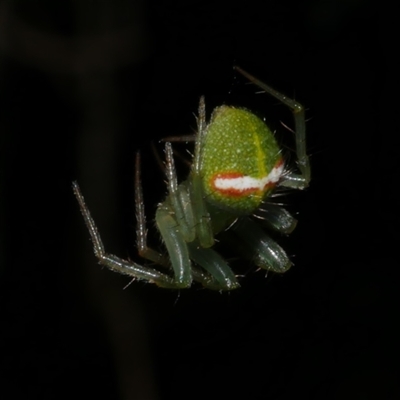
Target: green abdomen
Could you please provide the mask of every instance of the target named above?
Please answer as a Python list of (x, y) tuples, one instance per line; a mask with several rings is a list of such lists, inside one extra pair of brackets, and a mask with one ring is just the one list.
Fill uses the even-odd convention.
[(234, 213), (245, 214), (253, 212), (273, 188), (283, 172), (283, 163), (280, 151), (272, 132), (262, 120), (247, 110), (227, 106), (223, 106), (214, 110), (211, 121), (208, 127), (202, 154), (202, 172), (205, 192), (207, 201), (218, 207)]

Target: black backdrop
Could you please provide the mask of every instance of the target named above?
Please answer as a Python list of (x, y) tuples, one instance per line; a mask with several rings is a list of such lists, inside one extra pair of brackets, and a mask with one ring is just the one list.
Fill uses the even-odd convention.
[[(390, 11), (366, 1), (332, 1), (198, 2), (125, 1), (47, 2), (0, 2), (1, 272), (1, 389), (5, 398), (54, 398), (189, 399), (232, 397), (283, 399), (398, 398), (398, 316), (397, 228), (399, 220), (395, 190), (399, 172), (397, 103), (390, 95), (398, 93), (398, 75), (393, 62), (397, 48), (390, 44), (396, 22)], [(109, 252), (140, 261), (135, 251), (133, 192), (134, 153), (142, 150), (144, 190), (152, 244), (160, 243), (152, 224), (155, 208), (166, 192), (163, 176), (149, 146), (153, 140), (161, 155), (160, 137), (192, 133), (199, 96), (205, 94), (208, 113), (220, 103), (236, 103), (262, 114), (281, 136), (290, 135), (279, 123), (292, 124), (291, 114), (240, 79), (232, 70), (235, 63), (307, 106), (308, 149), (311, 155), (313, 180), (309, 189), (284, 199), (300, 221), (294, 234), (281, 240), (296, 265), (285, 276), (269, 276), (238, 260), (231, 260), (244, 274), (242, 288), (232, 293), (215, 293), (196, 287), (180, 292), (159, 289), (148, 284), (130, 281), (96, 265), (88, 236), (71, 189), (71, 182), (77, 178)], [(185, 165), (179, 164), (180, 175), (185, 176)]]

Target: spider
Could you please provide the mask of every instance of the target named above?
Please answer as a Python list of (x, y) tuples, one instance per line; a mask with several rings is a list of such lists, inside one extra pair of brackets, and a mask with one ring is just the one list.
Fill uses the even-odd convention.
[(302, 105), (280, 93), (237, 66), (235, 70), (264, 91), (290, 108), (294, 114), (297, 164), (297, 172), (285, 168), (282, 153), (272, 132), (262, 120), (248, 110), (225, 105), (215, 108), (207, 125), (204, 96), (200, 99), (197, 121), (198, 130), (195, 139), (195, 149), (189, 177), (179, 185), (177, 178), (171, 142), (177, 139), (167, 139), (165, 145), (166, 160), (165, 165), (168, 193), (164, 201), (157, 206), (155, 221), (167, 251), (167, 256), (147, 246), (147, 235), (140, 167), (140, 153), (136, 154), (135, 196), (137, 248), (140, 256), (160, 266), (159, 269), (120, 258), (105, 251), (100, 235), (77, 183), (73, 182), (73, 189), (92, 240), (95, 254), (99, 263), (114, 271), (166, 288), (189, 288), (194, 280), (207, 288), (215, 290), (233, 290), (240, 286), (234, 273), (228, 264), (214, 248), (215, 236), (226, 230), (222, 239), (238, 250), (250, 255), (255, 264), (260, 268), (277, 273), (285, 273), (293, 265), (286, 253), (264, 230), (260, 222), (252, 217), (259, 217), (272, 230), (285, 234), (291, 233), (298, 222), (280, 205), (264, 202), (278, 188), (305, 189), (310, 181), (310, 165), (306, 150), (305, 125), (305, 113)]

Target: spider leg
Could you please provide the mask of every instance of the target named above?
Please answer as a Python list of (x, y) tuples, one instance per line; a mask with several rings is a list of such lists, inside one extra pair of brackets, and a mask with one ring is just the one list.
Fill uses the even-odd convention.
[(254, 263), (261, 268), (278, 273), (284, 273), (292, 266), (291, 262), (285, 251), (272, 239), (271, 239), (257, 223), (249, 218), (240, 218), (236, 224), (226, 233), (230, 234), (229, 238), (233, 243), (239, 252), (243, 253), (245, 255), (252, 255)]
[(176, 287), (186, 288), (190, 286), (192, 281), (191, 265), (188, 248), (183, 234), (176, 220), (173, 216), (174, 212), (171, 207), (169, 207), (166, 201), (157, 207), (156, 216), (156, 221), (157, 227), (161, 235), (168, 253), (173, 271), (174, 271), (174, 280)]
[(267, 226), (276, 231), (285, 234), (290, 234), (295, 228), (297, 224), (297, 220), (284, 208), (278, 205), (269, 203), (265, 203), (264, 205), (253, 214), (253, 216), (262, 220)]
[(195, 144), (195, 153), (192, 170), (190, 175), (191, 185), (191, 195), (192, 205), (194, 203), (193, 212), (196, 223), (196, 236), (200, 243), (201, 247), (206, 248), (213, 246), (214, 240), (211, 223), (210, 216), (207, 210), (204, 197), (202, 178), (201, 173), (202, 149), (206, 132), (206, 124), (205, 103), (203, 95), (200, 99), (198, 117), (198, 132)]
[(166, 142), (165, 146), (166, 160), (166, 173), (168, 180), (168, 198), (171, 202), (171, 206), (175, 215), (175, 218), (186, 242), (192, 242), (195, 238), (195, 227), (194, 218), (190, 204), (190, 198), (185, 185), (178, 186), (172, 148), (171, 143)]
[[(168, 253), (171, 265), (174, 272), (174, 279), (176, 287), (190, 287), (192, 280), (192, 276), (191, 265), (187, 243), (194, 240), (195, 236), (194, 221), (191, 211), (189, 195), (185, 184), (178, 185), (174, 163), (173, 154), (171, 143), (167, 142), (165, 145), (166, 163), (166, 171), (168, 190), (168, 195), (164, 202), (159, 205), (157, 209), (155, 218), (157, 227), (161, 235)], [(143, 222), (143, 214), (139, 214), (141, 219)]]
[(209, 288), (211, 284), (213, 289), (220, 290), (231, 290), (236, 289), (240, 286), (233, 272), (225, 260), (215, 251), (209, 248), (205, 249), (200, 247), (195, 243), (190, 243), (189, 246), (190, 255), (191, 259), (207, 271), (208, 271), (213, 280), (208, 285)]
[(197, 137), (195, 134), (190, 134), (192, 135), (173, 136), (166, 137), (161, 139), (160, 141), (163, 142), (195, 142)]
[[(186, 242), (193, 240), (195, 234), (193, 217), (191, 213), (191, 208), (187, 206), (190, 203), (189, 194), (184, 186), (178, 186), (171, 143), (167, 142), (165, 146), (166, 160), (165, 171), (168, 181), (168, 198), (157, 208), (156, 215), (156, 223), (168, 252), (170, 262), (158, 252), (152, 249), (147, 246), (147, 233), (142, 186), (141, 181), (140, 152), (136, 155), (135, 178), (135, 203), (137, 223), (137, 228), (136, 230), (138, 251), (141, 256), (157, 263), (168, 267), (172, 266), (175, 284), (179, 287), (187, 287), (191, 285), (192, 278), (191, 265), (187, 246)], [(200, 272), (196, 274), (197, 279), (205, 283), (210, 280)]]
[(89, 231), (93, 244), (94, 253), (97, 258), (99, 263), (109, 268), (110, 270), (139, 279), (155, 283), (162, 287), (173, 288), (177, 286), (173, 278), (154, 269), (145, 267), (131, 261), (125, 260), (111, 254), (106, 253), (99, 232), (95, 223), (86, 204), (77, 182), (73, 182), (73, 190), (78, 202), (86, 225)]
[(311, 170), (308, 156), (306, 152), (306, 140), (305, 117), (304, 107), (299, 103), (272, 88), (237, 66), (233, 68), (244, 76), (250, 81), (280, 101), (292, 110), (295, 122), (296, 149), (297, 159), (297, 165), (300, 172), (299, 174), (291, 172), (285, 173), (282, 179), (279, 183), (280, 186), (288, 187), (298, 189), (303, 189), (308, 186), (311, 178)]
[(146, 259), (154, 262), (161, 265), (168, 267), (168, 262), (166, 258), (162, 254), (147, 246), (147, 234), (146, 219), (141, 178), (140, 156), (140, 152), (136, 152), (135, 169), (135, 207), (137, 224), (136, 229), (136, 239), (138, 252), (140, 256)]

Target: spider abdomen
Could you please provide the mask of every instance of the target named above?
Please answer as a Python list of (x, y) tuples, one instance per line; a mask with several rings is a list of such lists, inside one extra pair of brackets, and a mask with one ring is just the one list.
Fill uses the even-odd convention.
[(208, 127), (202, 152), (203, 152), (202, 172), (205, 192), (208, 201), (218, 207), (234, 213), (249, 214), (259, 207), (262, 201), (274, 187), (282, 175), (284, 166), (280, 150), (272, 132), (262, 120), (248, 110), (227, 106), (222, 106), (215, 109)]

